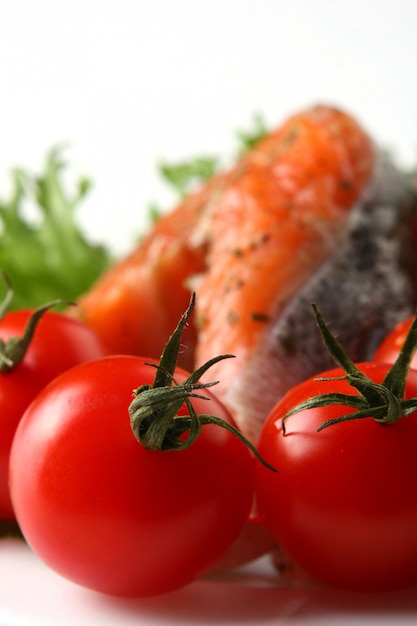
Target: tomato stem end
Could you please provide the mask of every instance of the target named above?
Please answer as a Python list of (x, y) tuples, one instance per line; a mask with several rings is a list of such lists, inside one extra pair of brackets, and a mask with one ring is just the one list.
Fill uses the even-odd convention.
[[(16, 337), (10, 337), (7, 341), (3, 341), (0, 337), (0, 374), (5, 374), (9, 372), (22, 362), (29, 347), (39, 322), (44, 314), (53, 307), (62, 305), (69, 306), (75, 305), (76, 303), (61, 299), (56, 299), (33, 310), (28, 320), (22, 336)], [(13, 288), (7, 275), (4, 270), (0, 270), (0, 274), (7, 287), (6, 295), (3, 301), (0, 305), (0, 319), (2, 319), (8, 310), (14, 294)]]
[(286, 434), (285, 422), (290, 416), (303, 410), (334, 405), (343, 405), (355, 410), (337, 418), (331, 419), (322, 423), (318, 428), (318, 432), (328, 427), (342, 422), (366, 418), (372, 418), (377, 422), (384, 425), (394, 424), (403, 417), (412, 413), (417, 409), (417, 398), (405, 399), (404, 395), (407, 376), (412, 358), (417, 348), (417, 313), (414, 319), (397, 359), (388, 372), (382, 383), (376, 383), (363, 373), (349, 357), (332, 333), (323, 319), (315, 303), (311, 305), (324, 342), (330, 354), (334, 360), (345, 373), (343, 377), (316, 377), (318, 381), (328, 381), (346, 379), (350, 386), (356, 390), (358, 394), (331, 393), (314, 396), (301, 403), (285, 414), (282, 419), (282, 433)]
[[(219, 381), (200, 382), (204, 373), (216, 363), (227, 358), (234, 358), (231, 354), (220, 355), (211, 359), (198, 368), (182, 383), (178, 383), (174, 376), (181, 344), (182, 333), (193, 310), (196, 296), (192, 294), (189, 305), (163, 350), (159, 364), (147, 363), (150, 367), (156, 367), (156, 374), (152, 385), (143, 385), (134, 390), (134, 398), (129, 407), (131, 428), (138, 442), (148, 449), (156, 451), (179, 450), (190, 447), (197, 440), (203, 426), (210, 424), (226, 429), (246, 445), (262, 464), (272, 471), (277, 471), (262, 458), (254, 445), (235, 427), (230, 423), (209, 413), (197, 414), (192, 403), (193, 398), (209, 400), (203, 391), (216, 385)], [(177, 414), (185, 403), (189, 415)]]

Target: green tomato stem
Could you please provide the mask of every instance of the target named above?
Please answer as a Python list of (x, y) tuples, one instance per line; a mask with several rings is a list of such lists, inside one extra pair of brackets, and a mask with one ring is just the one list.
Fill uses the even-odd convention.
[(341, 422), (365, 418), (372, 418), (379, 423), (384, 425), (393, 424), (403, 417), (417, 410), (417, 398), (404, 399), (406, 382), (412, 358), (417, 348), (417, 313), (414, 319), (403, 345), (395, 362), (392, 366), (381, 384), (377, 383), (364, 374), (348, 356), (341, 345), (333, 335), (324, 321), (315, 303), (311, 303), (318, 327), (328, 351), (336, 363), (345, 372), (345, 376), (332, 378), (319, 377), (315, 380), (326, 380), (330, 381), (345, 378), (351, 387), (357, 390), (359, 395), (335, 393), (319, 394), (301, 403), (284, 415), (282, 422), (282, 432), (286, 435), (285, 422), (290, 416), (304, 410), (334, 405), (342, 405), (355, 409), (352, 413), (326, 421), (318, 427), (318, 431)]
[[(14, 336), (5, 341), (0, 338), (0, 374), (5, 374), (11, 371), (23, 361), (39, 323), (45, 312), (56, 306), (64, 305), (69, 306), (74, 305), (74, 303), (61, 299), (57, 299), (35, 309), (32, 313), (29, 318), (22, 336)], [(13, 289), (6, 273), (1, 269), (0, 274), (6, 284), (7, 290), (6, 296), (0, 306), (0, 319), (2, 319), (7, 312), (13, 297)]]
[[(248, 441), (240, 431), (231, 424), (209, 413), (197, 414), (191, 400), (196, 398), (210, 401), (201, 391), (216, 385), (218, 380), (205, 383), (199, 382), (203, 374), (216, 363), (227, 358), (233, 358), (233, 354), (220, 355), (209, 360), (196, 370), (182, 383), (178, 383), (174, 376), (181, 344), (182, 333), (194, 308), (196, 294), (192, 294), (188, 308), (181, 317), (176, 328), (164, 348), (159, 364), (147, 363), (150, 367), (157, 368), (153, 384), (140, 386), (134, 392), (134, 398), (129, 407), (130, 423), (134, 434), (139, 443), (148, 449), (156, 451), (181, 450), (190, 447), (200, 435), (202, 427), (208, 424), (213, 424), (229, 431), (247, 446), (263, 465), (273, 471), (277, 471), (263, 459), (252, 443)], [(177, 415), (185, 403), (189, 415)]]

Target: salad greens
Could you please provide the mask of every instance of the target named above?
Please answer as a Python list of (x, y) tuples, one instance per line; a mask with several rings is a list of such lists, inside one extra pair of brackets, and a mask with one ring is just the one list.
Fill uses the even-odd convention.
[(247, 131), (237, 131), (237, 138), (239, 145), (238, 153), (240, 156), (249, 150), (269, 132), (269, 130), (262, 115), (258, 113), (255, 113), (252, 122), (254, 126)]
[[(0, 200), (0, 267), (7, 275), (14, 290), (11, 308), (36, 307), (56, 298), (72, 300), (88, 289), (110, 264), (112, 260), (110, 252), (104, 246), (90, 243), (79, 228), (76, 221), (76, 210), (90, 188), (90, 181), (85, 178), (79, 179), (76, 190), (69, 194), (64, 188), (62, 178), (63, 164), (60, 148), (54, 147), (47, 156), (44, 171), (41, 176), (35, 176), (21, 168), (15, 168), (12, 172), (12, 196), (6, 201)], [(25, 203), (34, 206), (36, 215), (30, 220), (24, 211)]]
[(198, 157), (191, 160), (175, 164), (160, 163), (159, 167), (159, 171), (163, 178), (176, 192), (181, 199), (190, 191), (192, 185), (197, 184), (209, 179), (218, 171), (219, 165), (219, 158), (209, 156), (207, 157)]

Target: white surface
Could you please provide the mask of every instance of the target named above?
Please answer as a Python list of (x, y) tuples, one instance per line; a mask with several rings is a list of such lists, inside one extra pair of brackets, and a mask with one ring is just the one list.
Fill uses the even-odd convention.
[[(162, 158), (172, 161), (204, 154), (227, 155), (235, 148), (234, 133), (249, 126), (253, 113), (260, 112), (271, 125), (279, 124), (287, 115), (319, 101), (335, 104), (353, 113), (382, 145), (394, 150), (399, 162), (408, 168), (417, 162), (417, 1), (409, 0), (117, 0), (2, 0), (0, 7), (0, 197), (7, 195), (10, 167), (20, 165), (39, 171), (48, 148), (67, 141), (71, 175), (90, 174), (95, 184), (79, 216), (91, 235), (120, 251), (128, 250), (143, 224), (147, 205), (152, 200), (164, 203), (171, 200), (156, 173), (156, 162)], [(230, 624), (287, 624), (332, 625), (415, 624), (417, 616), (417, 590), (372, 597), (315, 590), (293, 590), (250, 584), (201, 582), (166, 597), (144, 601), (126, 601), (104, 598), (75, 587), (46, 569), (22, 544), (2, 540), (0, 544), (0, 626), (131, 626)]]
[(203, 626), (216, 624), (265, 626), (269, 625), (350, 626), (371, 626), (380, 625), (411, 626), (417, 622), (417, 589), (381, 594), (357, 594), (317, 589), (280, 588), (270, 584), (268, 567), (264, 581), (261, 576), (263, 565), (256, 570), (257, 578), (245, 577), (228, 582), (201, 581), (179, 591), (162, 597), (143, 600), (129, 600), (106, 597), (87, 591), (66, 581), (47, 569), (22, 542), (3, 539), (0, 543), (0, 626), (123, 626)]
[(2, 0), (0, 7), (0, 198), (7, 194), (9, 169), (16, 164), (39, 170), (47, 150), (61, 141), (70, 144), (67, 153), (71, 173), (90, 174), (96, 184), (82, 210), (81, 219), (95, 238), (108, 242), (118, 251), (127, 250), (142, 227), (145, 210), (150, 200), (169, 204), (171, 197), (156, 174), (156, 162), (162, 158), (172, 161), (204, 154), (228, 155), (235, 148), (234, 133), (249, 126), (254, 112), (262, 113), (269, 125), (276, 125), (294, 111), (319, 101), (337, 104), (354, 114), (382, 145), (394, 149), (400, 162), (408, 166), (417, 162), (416, 0), (153, 0)]

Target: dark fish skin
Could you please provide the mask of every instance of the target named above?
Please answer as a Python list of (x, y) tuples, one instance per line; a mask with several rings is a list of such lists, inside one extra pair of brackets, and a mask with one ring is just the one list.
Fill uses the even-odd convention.
[(398, 171), (387, 155), (376, 149), (376, 164), (372, 180), (357, 204), (353, 207), (346, 227), (335, 250), (288, 304), (270, 324), (256, 353), (250, 371), (235, 389), (229, 400), (236, 409), (236, 418), (240, 427), (249, 438), (256, 441), (263, 422), (271, 409), (290, 387), (335, 365), (324, 345), (317, 327), (311, 304), (316, 303), (324, 319), (352, 360), (361, 361), (371, 358), (378, 344), (396, 323), (414, 312), (417, 300), (415, 280), (417, 253), (412, 228), (417, 211), (417, 192), (405, 175)]

